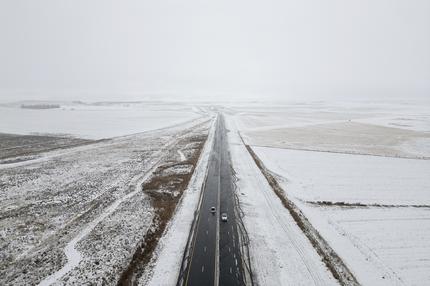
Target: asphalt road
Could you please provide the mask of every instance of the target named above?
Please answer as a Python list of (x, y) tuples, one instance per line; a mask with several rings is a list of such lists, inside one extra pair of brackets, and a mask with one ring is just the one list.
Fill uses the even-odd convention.
[[(209, 159), (208, 173), (204, 190), (193, 243), (191, 243), (191, 256), (185, 279), (185, 285), (195, 286), (216, 285), (228, 286), (232, 285), (244, 285), (240, 248), (238, 237), (238, 231), (235, 218), (234, 206), (235, 202), (233, 193), (234, 189), (231, 164), (228, 149), (227, 135), (223, 117), (219, 115), (214, 136), (214, 142), (213, 151)], [(225, 222), (220, 221), (221, 213), (227, 213), (229, 221)], [(210, 207), (216, 207), (216, 214), (210, 212)]]

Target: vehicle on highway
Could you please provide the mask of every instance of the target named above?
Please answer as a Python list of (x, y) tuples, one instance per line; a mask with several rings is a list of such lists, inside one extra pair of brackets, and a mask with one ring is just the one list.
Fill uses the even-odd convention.
[(227, 213), (222, 213), (221, 218), (222, 221), (226, 222), (227, 220)]
[(211, 207), (211, 213), (215, 213), (216, 212), (216, 208), (215, 207)]

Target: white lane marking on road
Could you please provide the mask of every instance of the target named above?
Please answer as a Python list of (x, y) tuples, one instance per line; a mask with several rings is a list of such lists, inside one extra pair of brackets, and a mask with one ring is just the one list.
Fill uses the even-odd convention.
[(205, 245), (204, 250), (205, 253), (207, 251), (207, 247)]
[(208, 235), (208, 230), (206, 230), (206, 234)]
[[(220, 224), (219, 215), (220, 215), (219, 211), (217, 213), (218, 217), (216, 227), (216, 238), (215, 259), (215, 274), (213, 286), (218, 286), (219, 284), (219, 249), (220, 229)], [(217, 198), (217, 210), (218, 210), (220, 210), (220, 198), (221, 188), (220, 190), (221, 184), (221, 166), (222, 156), (218, 156), (220, 161), (218, 165), (218, 177)], [(218, 125), (222, 121), (218, 121), (220, 120), (217, 115)], [(221, 132), (221, 136), (222, 138), (222, 134)]]
[(235, 264), (237, 267), (238, 263), (236, 257), (235, 260)]
[(203, 264), (201, 271), (202, 272), (204, 272), (204, 266)]
[(228, 248), (229, 254), (231, 252), (231, 248), (229, 246)]

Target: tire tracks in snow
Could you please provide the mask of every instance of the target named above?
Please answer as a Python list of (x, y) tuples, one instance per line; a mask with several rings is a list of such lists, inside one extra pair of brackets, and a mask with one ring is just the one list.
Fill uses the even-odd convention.
[(272, 199), (267, 192), (262, 191), (263, 194), (270, 211), (270, 212), (284, 231), (286, 236), (293, 245), (305, 267), (307, 270), (315, 285), (322, 285), (320, 286), (326, 285), (321, 281), (325, 281), (324, 280), (317, 271), (312, 271), (313, 267), (306, 258), (305, 253), (303, 249), (303, 245), (296, 239), (291, 234), (293, 231), (290, 226), (287, 225), (281, 218), (279, 213), (275, 210), (276, 208)]
[[(244, 142), (242, 137), (239, 135), (243, 144), (246, 148), (267, 181), (284, 206), (290, 213), (292, 217), (304, 234), (308, 239), (334, 277), (338, 280), (341, 285), (359, 285), (359, 284), (355, 277), (342, 260), (312, 225), (297, 206), (292, 201), (285, 197), (285, 193), (269, 170), (265, 167), (263, 163), (254, 152), (251, 147)], [(278, 215), (274, 213), (273, 208), (270, 208), (272, 212), (289, 237), (289, 232), (286, 228), (286, 226)], [(269, 202), (268, 194), (263, 192), (266, 197), (266, 200)], [(312, 272), (306, 262), (304, 262), (309, 271)], [(319, 279), (311, 274), (313, 279)], [(303, 250), (299, 250), (303, 254)]]

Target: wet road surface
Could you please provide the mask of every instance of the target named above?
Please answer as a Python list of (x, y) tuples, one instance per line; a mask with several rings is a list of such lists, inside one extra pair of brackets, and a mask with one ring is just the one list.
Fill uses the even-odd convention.
[[(235, 207), (233, 177), (227, 139), (227, 131), (225, 127), (223, 115), (219, 115), (217, 121), (212, 152), (209, 159), (207, 176), (195, 233), (194, 240), (191, 244), (190, 260), (185, 279), (185, 285), (195, 286), (216, 285), (228, 286), (239, 285), (244, 285), (243, 268), (242, 268), (240, 248), (238, 233), (235, 216)], [(229, 219), (225, 222), (221, 221), (221, 214), (226, 213)], [(213, 213), (210, 212), (211, 207), (215, 207), (217, 212)]]

